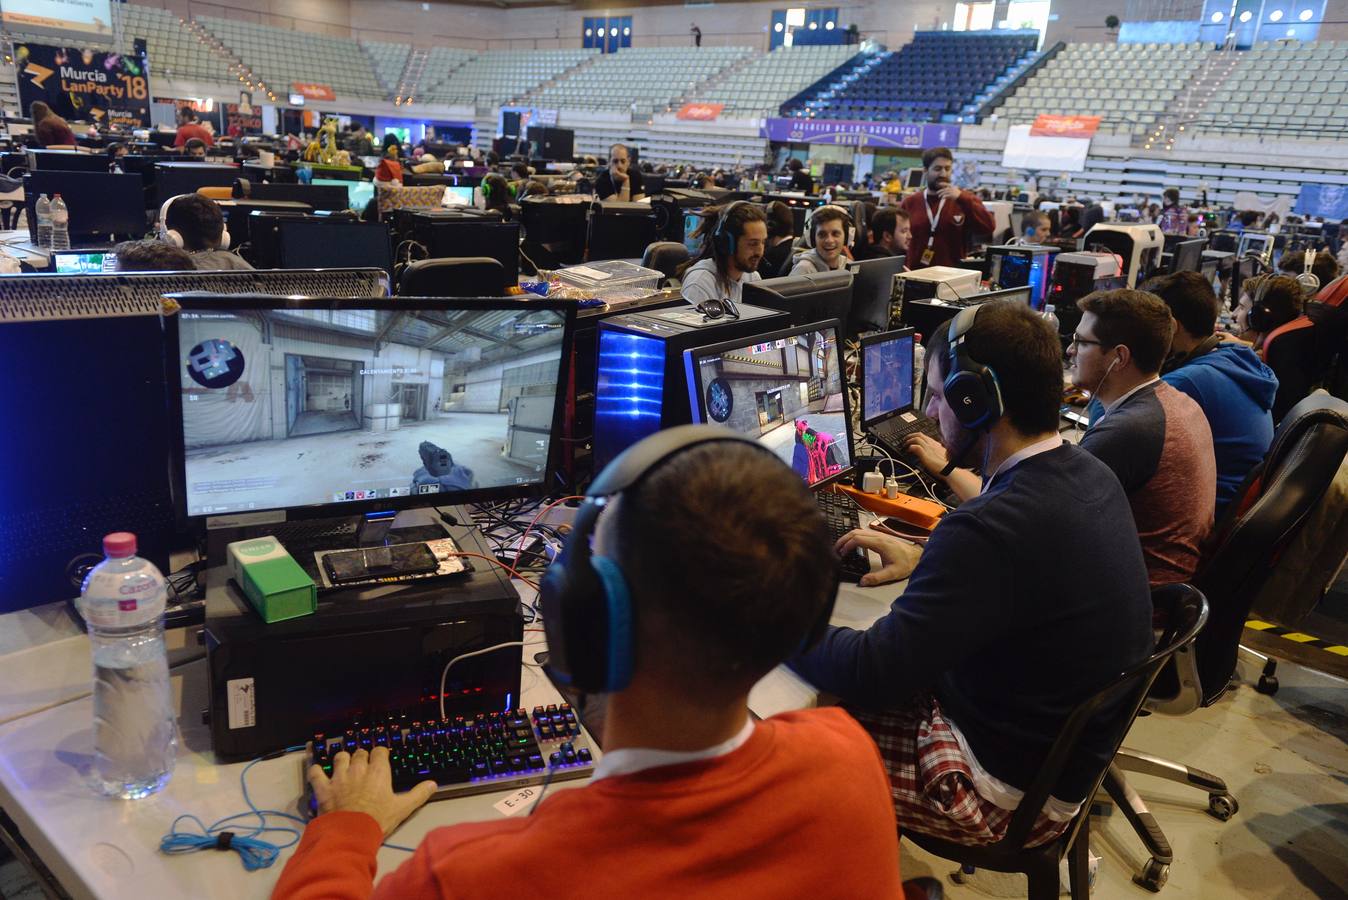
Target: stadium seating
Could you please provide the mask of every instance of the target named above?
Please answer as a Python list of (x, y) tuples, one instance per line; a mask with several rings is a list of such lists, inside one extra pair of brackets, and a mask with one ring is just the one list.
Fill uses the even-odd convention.
[(1196, 131), (1223, 135), (1248, 136), (1253, 134), (1314, 139), (1343, 139), (1348, 136), (1348, 107), (1343, 99), (1348, 93), (1348, 42), (1329, 41), (1306, 44), (1286, 42), (1259, 44), (1241, 55), (1231, 74), (1213, 93), (1202, 108), (1180, 119)]
[[(1045, 65), (994, 110), (1000, 119), (1014, 124), (1031, 122), (1040, 114), (1099, 115), (1104, 125), (1136, 131), (1163, 115), (1179, 93), (1202, 66), (1212, 44), (1131, 44), (1071, 44)], [(1085, 73), (1100, 73), (1104, 77), (1082, 78)]]
[(362, 40), (360, 44), (370, 61), (384, 93), (391, 96), (396, 92), (409, 56), (411, 48), (405, 44)]
[(632, 48), (596, 57), (593, 63), (562, 80), (530, 94), (529, 101), (543, 107), (575, 107), (616, 110), (630, 110), (646, 114), (667, 110), (676, 99), (694, 93), (703, 82), (753, 54), (748, 47), (683, 47), (679, 48)]
[(419, 101), (427, 103), (497, 105), (521, 97), (541, 84), (598, 55), (597, 50), (546, 50), (492, 51), (475, 56), (467, 51), (437, 48), (432, 51), (417, 94)]
[(824, 118), (911, 121), (940, 121), (944, 115), (955, 115), (990, 83), (1037, 50), (1037, 35), (1024, 33), (964, 32), (918, 32), (913, 41), (896, 52), (887, 52), (842, 82), (827, 79), (796, 96), (782, 109), (785, 115)]
[(817, 46), (784, 47), (753, 59), (741, 68), (731, 68), (700, 88), (691, 99), (724, 104), (723, 115), (756, 116), (776, 115), (779, 107), (797, 93), (820, 79), (828, 76), (855, 56), (857, 47), (848, 45), (823, 45)]
[(241, 59), (274, 91), (288, 91), (293, 82), (308, 82), (329, 85), (338, 96), (354, 98), (385, 99), (387, 93), (381, 86), (369, 59), (354, 40), (327, 36), (211, 17), (198, 17), (197, 21)]

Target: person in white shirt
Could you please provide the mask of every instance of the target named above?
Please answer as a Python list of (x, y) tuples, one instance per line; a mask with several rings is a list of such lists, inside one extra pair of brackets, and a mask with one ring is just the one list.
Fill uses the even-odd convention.
[(1021, 222), (1021, 234), (1011, 240), (1010, 244), (1021, 245), (1038, 245), (1049, 239), (1052, 229), (1048, 215), (1037, 210), (1024, 213)]
[(757, 269), (766, 249), (768, 229), (766, 215), (762, 208), (746, 201), (737, 201), (724, 209), (716, 220), (716, 224), (704, 239), (702, 252), (696, 261), (683, 270), (681, 292), (684, 299), (695, 307), (711, 300), (740, 303), (743, 284), (761, 279)]
[(791, 270), (790, 275), (812, 274), (844, 268), (848, 258), (846, 249), (851, 218), (843, 208), (835, 205), (824, 205), (815, 210), (807, 224), (807, 237), (809, 249), (797, 258)]

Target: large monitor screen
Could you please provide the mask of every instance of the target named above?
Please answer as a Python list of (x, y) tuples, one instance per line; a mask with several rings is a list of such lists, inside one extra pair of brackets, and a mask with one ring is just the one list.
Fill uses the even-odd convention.
[(34, 28), (71, 31), (89, 34), (111, 36), (113, 31), (110, 0), (0, 0), (0, 20), (6, 28), (16, 31), (28, 31)]
[(894, 412), (911, 408), (913, 401), (914, 379), (914, 350), (915, 330), (901, 329), (865, 342), (862, 349), (863, 380), (862, 384), (863, 424), (868, 424)]
[(184, 298), (175, 326), (183, 458), (180, 486), (189, 517), (366, 502), (415, 505), (400, 498), (441, 503), (465, 502), (464, 492), (540, 485), (545, 480), (565, 341), (567, 312), (556, 305), (438, 301), (289, 301), (279, 298)]
[(853, 458), (846, 385), (840, 361), (836, 326), (819, 324), (772, 333), (742, 346), (721, 344), (689, 351), (686, 357), (697, 420), (723, 425), (763, 443), (813, 487), (849, 471)]

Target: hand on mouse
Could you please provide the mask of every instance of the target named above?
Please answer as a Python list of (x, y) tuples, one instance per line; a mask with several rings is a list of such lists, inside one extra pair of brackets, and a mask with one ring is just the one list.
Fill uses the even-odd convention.
[(859, 580), (860, 587), (874, 586), (905, 579), (913, 572), (921, 555), (921, 548), (907, 541), (869, 529), (854, 529), (843, 536), (834, 547), (840, 556), (857, 549), (874, 551), (881, 559), (881, 568), (871, 571)]

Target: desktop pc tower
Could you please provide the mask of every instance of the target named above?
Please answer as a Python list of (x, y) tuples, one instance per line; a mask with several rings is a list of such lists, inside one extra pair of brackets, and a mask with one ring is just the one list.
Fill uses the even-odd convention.
[(1051, 275), (1058, 249), (1054, 247), (1031, 245), (989, 246), (986, 251), (984, 278), (993, 290), (1030, 286), (1031, 290), (1031, 306), (1037, 310), (1042, 310), (1051, 280)]
[(683, 352), (689, 348), (762, 334), (787, 327), (790, 323), (790, 313), (743, 304), (738, 305), (739, 318), (709, 318), (689, 305), (617, 316), (599, 322), (593, 441), (594, 469), (600, 470), (626, 448), (660, 429), (691, 422), (684, 372)]
[(1047, 301), (1054, 304), (1062, 337), (1071, 337), (1081, 319), (1081, 313), (1077, 306), (1078, 299), (1098, 290), (1108, 290), (1124, 287), (1125, 283), (1119, 258), (1112, 253), (1091, 252), (1060, 253), (1055, 264)]
[(1165, 242), (1163, 233), (1157, 225), (1102, 223), (1092, 227), (1084, 239), (1083, 249), (1089, 251), (1104, 251), (1116, 254), (1122, 259), (1125, 287), (1136, 288), (1154, 274), (1160, 265)]

